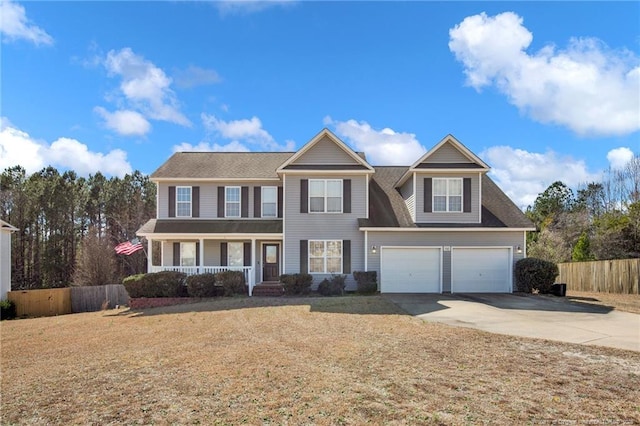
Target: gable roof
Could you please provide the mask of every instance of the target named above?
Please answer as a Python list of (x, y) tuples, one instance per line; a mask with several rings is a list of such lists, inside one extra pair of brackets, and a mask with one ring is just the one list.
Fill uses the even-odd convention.
[(166, 180), (178, 180), (183, 179), (196, 180), (200, 179), (207, 180), (222, 180), (226, 179), (239, 180), (279, 179), (277, 172), (278, 167), (293, 155), (293, 152), (179, 152), (174, 154), (150, 176), (151, 181)]
[[(488, 172), (490, 168), (487, 164), (460, 142), (452, 134), (446, 136), (437, 144), (411, 165), (408, 169), (398, 181), (395, 185), (401, 186), (414, 171), (423, 170), (472, 171)], [(446, 144), (449, 144), (461, 154), (463, 157), (470, 161), (466, 162), (443, 162), (439, 160), (429, 162), (430, 157), (435, 157), (437, 152)]]
[(369, 212), (369, 219), (359, 219), (359, 227), (364, 228), (488, 228), (496, 229), (503, 228), (526, 229), (534, 229), (534, 225), (486, 173), (482, 175), (482, 223), (413, 223), (411, 216), (405, 203), (396, 186), (399, 177), (406, 173), (410, 169), (406, 167), (375, 167), (376, 172), (373, 176), (370, 183)]
[(0, 230), (4, 231), (13, 232), (18, 231), (18, 228), (15, 227), (11, 225), (7, 222), (1, 219), (0, 220)]
[(354, 151), (338, 138), (336, 135), (326, 128), (325, 128), (313, 138), (288, 159), (278, 168), (278, 172), (282, 172), (294, 165), (293, 163), (307, 152), (314, 146), (326, 137), (327, 137), (354, 160), (354, 164), (360, 166), (359, 170), (364, 170), (373, 171), (374, 169), (363, 157)]

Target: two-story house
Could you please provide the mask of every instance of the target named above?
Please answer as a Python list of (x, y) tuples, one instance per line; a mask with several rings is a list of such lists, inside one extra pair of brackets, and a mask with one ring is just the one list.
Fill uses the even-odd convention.
[[(326, 128), (297, 152), (239, 153), (195, 152), (176, 153), (150, 176), (157, 186), (157, 219), (150, 220), (136, 233), (149, 241), (149, 272), (176, 270), (191, 274), (235, 269), (244, 271), (250, 291), (260, 283), (277, 281), (281, 273), (308, 272), (314, 276), (314, 287), (324, 278), (336, 274), (347, 274), (347, 290), (356, 289), (352, 271), (377, 271), (380, 291), (392, 293), (459, 292), (513, 292), (513, 264), (525, 256), (526, 232), (535, 229), (527, 218), (487, 175), (490, 167), (453, 137), (448, 135), (412, 165), (400, 167), (372, 167), (362, 153), (356, 153)], [(152, 241), (161, 241), (160, 265), (153, 265)]]

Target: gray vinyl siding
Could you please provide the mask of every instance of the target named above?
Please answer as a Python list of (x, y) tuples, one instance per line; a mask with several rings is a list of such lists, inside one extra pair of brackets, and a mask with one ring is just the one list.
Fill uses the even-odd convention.
[(0, 298), (6, 299), (6, 293), (11, 291), (11, 232), (0, 230)]
[(471, 163), (471, 161), (466, 157), (455, 147), (449, 143), (445, 143), (436, 151), (428, 156), (427, 163)]
[[(300, 179), (308, 178), (295, 175), (287, 175), (285, 182), (285, 200), (284, 223), (285, 249), (285, 273), (300, 273), (300, 240), (351, 240), (351, 271), (364, 271), (364, 255), (362, 247), (364, 246), (364, 233), (358, 230), (358, 219), (366, 216), (366, 198), (365, 194), (366, 182), (366, 176), (313, 176), (313, 179), (351, 179), (351, 199), (352, 213), (332, 214), (300, 213)], [(313, 288), (315, 289), (322, 279), (331, 276), (320, 274), (313, 274), (314, 279)], [(347, 278), (347, 290), (356, 290), (356, 285), (350, 273)]]
[[(377, 253), (373, 254), (367, 248), (368, 264), (368, 271), (376, 271), (380, 275), (380, 247), (389, 246), (404, 246), (443, 247), (513, 247), (513, 264), (524, 257), (525, 237), (523, 231), (505, 231), (501, 232), (481, 231), (457, 232), (436, 231), (426, 232), (380, 232), (368, 231), (368, 247), (374, 245), (378, 247)], [(451, 292), (451, 251), (443, 251), (443, 292)], [(523, 253), (517, 253), (515, 249), (519, 244), (523, 249)]]
[(331, 140), (325, 136), (291, 164), (358, 164), (356, 160), (349, 155)]
[(400, 189), (400, 192), (404, 200), (411, 217), (414, 222), (416, 218), (415, 215), (415, 207), (416, 195), (414, 189), (414, 181), (412, 175), (402, 186)]
[[(417, 212), (415, 222), (420, 223), (480, 223), (480, 217), (479, 213), (480, 207), (480, 177), (479, 173), (434, 174), (424, 173), (418, 173), (416, 177), (416, 191), (415, 191), (417, 207)], [(440, 212), (424, 213), (424, 178), (471, 178), (471, 212), (467, 213), (461, 212)]]
[(254, 218), (254, 188), (265, 186), (282, 186), (282, 182), (276, 181), (252, 181), (248, 182), (226, 181), (212, 183), (194, 182), (163, 182), (158, 184), (158, 197), (157, 216), (160, 220), (168, 218), (169, 196), (169, 186), (200, 186), (200, 219), (213, 219), (217, 218), (217, 188), (220, 186), (237, 186), (241, 187), (245, 186), (249, 187), (248, 208), (249, 218)]

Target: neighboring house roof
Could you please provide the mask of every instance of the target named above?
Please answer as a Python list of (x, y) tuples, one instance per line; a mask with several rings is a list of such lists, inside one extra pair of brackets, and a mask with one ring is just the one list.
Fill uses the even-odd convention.
[(153, 234), (281, 234), (283, 229), (282, 224), (282, 220), (208, 220), (192, 219), (186, 220), (164, 219), (151, 219), (139, 229), (136, 234), (142, 236)]
[(11, 225), (7, 222), (3, 220), (0, 219), (0, 230), (4, 231), (13, 232), (18, 231), (18, 228), (15, 227)]
[(255, 179), (278, 179), (277, 169), (295, 153), (292, 152), (180, 152), (174, 154), (159, 168), (150, 175), (151, 180), (190, 179), (198, 179), (221, 180), (226, 179), (235, 180), (240, 179), (244, 180)]
[(370, 183), (369, 219), (359, 219), (359, 227), (418, 228), (505, 228), (534, 229), (534, 225), (522, 212), (487, 175), (482, 175), (482, 220), (481, 224), (473, 223), (413, 223), (405, 202), (395, 186), (395, 182), (410, 168), (407, 167), (377, 167)]

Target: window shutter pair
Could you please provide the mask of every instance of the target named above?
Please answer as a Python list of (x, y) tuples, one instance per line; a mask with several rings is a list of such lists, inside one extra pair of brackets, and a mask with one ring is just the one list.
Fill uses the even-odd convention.
[[(228, 266), (228, 243), (223, 241), (220, 245), (220, 266)], [(244, 266), (251, 266), (251, 243), (247, 243), (245, 242), (243, 246), (244, 251), (243, 256), (244, 257), (243, 262)]]
[[(342, 240), (343, 273), (344, 274), (351, 274), (351, 240)], [(300, 240), (300, 273), (308, 273), (309, 269), (308, 264), (308, 240)]]
[[(192, 205), (192, 217), (199, 218), (199, 209), (200, 201), (199, 186), (193, 186), (192, 189), (191, 199)], [(176, 217), (176, 186), (169, 186), (168, 190), (169, 192), (169, 202), (168, 217)]]
[[(217, 218), (225, 218), (225, 186), (218, 186), (217, 203)], [(241, 217), (248, 217), (249, 207), (249, 187), (243, 186), (241, 189)]]
[[(432, 213), (432, 178), (424, 178), (424, 212), (428, 213)], [(471, 213), (471, 178), (463, 178), (463, 212), (467, 213)]]
[[(351, 213), (351, 179), (343, 179), (343, 213)], [(301, 187), (300, 192), (300, 213), (308, 213), (308, 179), (301, 179), (300, 183)]]
[[(181, 266), (180, 263), (180, 243), (178, 242), (174, 242), (173, 245), (173, 265), (176, 266)], [(198, 241), (196, 244), (196, 266), (200, 266), (199, 255), (200, 257), (200, 244)]]

